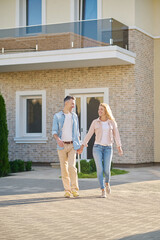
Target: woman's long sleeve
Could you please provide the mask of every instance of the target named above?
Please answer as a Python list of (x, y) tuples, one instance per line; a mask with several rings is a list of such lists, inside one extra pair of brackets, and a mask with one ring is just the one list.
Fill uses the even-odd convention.
[(82, 144), (87, 147), (88, 145), (88, 143), (90, 139), (94, 133), (95, 132), (94, 125), (94, 121), (93, 121), (86, 136), (85, 137)]
[(114, 121), (113, 128), (113, 133), (114, 137), (117, 147), (121, 146), (122, 145), (121, 142), (119, 131), (116, 123)]

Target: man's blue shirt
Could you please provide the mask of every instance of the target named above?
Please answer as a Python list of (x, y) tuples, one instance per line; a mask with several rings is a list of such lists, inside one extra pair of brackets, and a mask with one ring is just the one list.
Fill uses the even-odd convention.
[[(56, 113), (53, 118), (52, 135), (57, 134), (60, 139), (61, 139), (62, 134), (62, 130), (65, 118), (65, 115), (63, 111), (59, 111), (61, 112)], [(72, 123), (73, 121), (72, 128), (72, 136), (73, 146), (75, 150), (78, 150), (80, 148), (79, 135), (80, 137), (79, 130), (79, 126), (77, 114), (73, 112), (71, 112), (72, 116)], [(64, 147), (60, 147), (57, 143), (57, 148), (58, 150), (62, 150), (63, 148)]]

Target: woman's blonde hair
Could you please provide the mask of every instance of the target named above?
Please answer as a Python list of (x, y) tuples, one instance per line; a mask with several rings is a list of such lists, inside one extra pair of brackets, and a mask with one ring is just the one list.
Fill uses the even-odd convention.
[(115, 119), (110, 108), (108, 104), (104, 103), (100, 103), (100, 106), (104, 107), (106, 115), (109, 120), (112, 120), (116, 123)]

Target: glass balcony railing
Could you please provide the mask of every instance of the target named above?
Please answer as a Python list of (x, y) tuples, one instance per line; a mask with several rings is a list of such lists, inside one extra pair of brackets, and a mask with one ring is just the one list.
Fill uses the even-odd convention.
[(43, 51), (65, 49), (95, 47), (115, 45), (129, 50), (128, 43), (128, 27), (112, 18), (106, 19), (83, 21), (80, 21), (68, 23), (56, 24), (35, 26), (23, 27), (11, 29), (0, 29), (0, 53), (16, 52), (33, 51)]

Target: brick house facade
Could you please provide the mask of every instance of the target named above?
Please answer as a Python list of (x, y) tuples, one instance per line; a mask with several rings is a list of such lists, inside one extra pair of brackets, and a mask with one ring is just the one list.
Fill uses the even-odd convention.
[[(21, 70), (0, 72), (0, 91), (5, 99), (7, 108), (7, 114), (9, 133), (9, 156), (10, 160), (19, 159), (26, 161), (31, 160), (37, 163), (45, 163), (58, 162), (56, 144), (52, 137), (51, 133), (53, 114), (63, 108), (63, 99), (67, 89), (95, 89), (104, 88), (108, 89), (108, 95), (109, 103), (119, 127), (124, 153), (123, 158), (119, 157), (115, 145), (114, 148), (113, 162), (117, 164), (129, 164), (154, 163), (154, 68), (154, 39), (141, 30), (134, 28), (129, 30), (129, 51), (136, 54), (135, 60), (135, 64), (100, 64), (88, 66), (82, 66), (78, 67), (78, 65), (71, 67), (64, 68), (29, 70)], [(44, 91), (46, 102), (46, 140), (40, 143), (36, 142), (16, 142), (16, 125), (17, 113), (16, 96), (17, 92), (29, 92)], [(15, 48), (34, 48), (37, 43), (40, 51), (63, 49), (68, 49), (72, 39), (74, 39), (74, 47), (75, 49), (82, 44), (84, 48), (93, 47), (95, 43), (97, 47), (106, 45), (106, 44), (68, 33), (55, 36), (49, 35), (44, 38), (42, 36), (17, 39), (8, 39), (8, 42), (5, 42), (5, 46), (9, 50)], [(2, 38), (0, 41), (0, 48), (4, 47)]]

